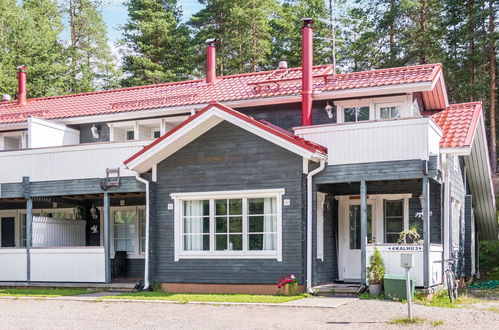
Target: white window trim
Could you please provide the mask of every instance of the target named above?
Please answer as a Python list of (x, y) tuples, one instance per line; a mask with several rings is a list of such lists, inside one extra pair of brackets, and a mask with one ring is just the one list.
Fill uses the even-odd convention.
[[(409, 199), (412, 198), (412, 193), (407, 193), (405, 194), (369, 194), (367, 197), (368, 204), (373, 203), (373, 223), (375, 226), (373, 233), (375, 243), (385, 243), (384, 212), (384, 208), (383, 206), (384, 200), (397, 200), (404, 199), (403, 230), (409, 230)], [(345, 208), (349, 205), (361, 204), (359, 199), (350, 199), (350, 197), (359, 195), (350, 195), (348, 196), (337, 196), (336, 199), (339, 200), (339, 209), (345, 212)], [(346, 215), (344, 214), (342, 213), (342, 217)]]
[[(451, 245), (452, 251), (458, 250), (460, 242), (459, 243), (460, 232), (458, 231), (458, 241), (456, 242), (455, 243), (454, 234), (455, 229), (458, 230), (461, 229), (459, 228), (461, 220), (462, 206), (463, 205), (462, 201), (457, 198), (453, 196), (451, 199), (451, 231), (450, 235), (451, 239)], [(457, 229), (455, 228), (453, 227), (457, 226)]]
[[(372, 98), (349, 100), (339, 101), (335, 101), (337, 108), (337, 123), (345, 123), (344, 118), (344, 108), (368, 106), (370, 108), (370, 112), (369, 121), (380, 120), (380, 112), (379, 108), (386, 106), (400, 106), (400, 118), (412, 117), (412, 113), (409, 109), (412, 104), (412, 98), (411, 94), (407, 94), (409, 95), (386, 97)], [(346, 124), (353, 124), (356, 122), (349, 122)]]
[[(376, 103), (375, 106), (375, 120), (393, 120), (400, 119), (404, 117), (404, 112), (403, 114), (405, 104), (403, 103), (405, 102), (393, 102), (389, 103)], [(381, 116), (381, 108), (386, 107), (396, 107), (398, 106), (399, 108), (399, 118), (386, 118), (382, 119)]]
[[(145, 206), (119, 206), (115, 207), (110, 207), (110, 244), (111, 258), (114, 258), (115, 253), (114, 242), (114, 211), (123, 211), (130, 210), (135, 211), (135, 217), (134, 221), (135, 227), (135, 234), (133, 239), (134, 245), (134, 252), (127, 252), (127, 259), (141, 259), (145, 258), (145, 253), (140, 253), (140, 229), (139, 214), (139, 210), (141, 209), (145, 210)], [(102, 209), (103, 208), (99, 208), (101, 211), (100, 213), (102, 214)]]
[(317, 259), (324, 261), (324, 217), (325, 203), (325, 199), (326, 193), (317, 192), (317, 206), (316, 210), (317, 218)]
[[(204, 192), (182, 193), (173, 193), (170, 196), (174, 201), (174, 260), (176, 262), (182, 259), (277, 259), (277, 261), (282, 261), (282, 197), (285, 193), (285, 189), (279, 189), (244, 190), (230, 191), (218, 191)], [(264, 197), (272, 197), (276, 198), (277, 214), (277, 251), (214, 251), (213, 247), (214, 241), (211, 237), (215, 229), (210, 227), (210, 247), (212, 251), (183, 251), (182, 240), (182, 213), (184, 200), (193, 200), (247, 198), (261, 198)], [(243, 240), (246, 232), (246, 230), (243, 226)], [(243, 208), (243, 213), (247, 212)]]

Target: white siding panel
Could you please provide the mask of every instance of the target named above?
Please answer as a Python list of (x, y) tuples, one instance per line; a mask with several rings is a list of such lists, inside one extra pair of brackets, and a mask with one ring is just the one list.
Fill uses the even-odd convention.
[(361, 163), (415, 159), (428, 159), (430, 155), (437, 155), (439, 151), (439, 143), (441, 136), (441, 131), (430, 118), (411, 118), (405, 119), (382, 121), (372, 121), (357, 123), (318, 125), (313, 127), (297, 128), (294, 132), (303, 138), (327, 147), (329, 156), (328, 161), (329, 165)]
[[(383, 245), (376, 246), (380, 252), (385, 266), (385, 274), (398, 275), (405, 276), (405, 269), (401, 267), (400, 255), (403, 253), (410, 253), (414, 254), (414, 268), (411, 269), (411, 278), (416, 281), (416, 286), (420, 287), (424, 286), (423, 265), (423, 249), (421, 246), (419, 251), (395, 251), (388, 249), (392, 246)], [(442, 248), (440, 245), (432, 245), (430, 248), (430, 282), (432, 286), (441, 283), (442, 274), (441, 270)], [(369, 258), (373, 253), (375, 245), (367, 245), (367, 267), (369, 264)], [(402, 248), (404, 245), (400, 245)], [(413, 246), (417, 248), (419, 246)]]
[(28, 126), (29, 148), (35, 148), (78, 144), (80, 141), (80, 132), (77, 130), (69, 128), (65, 125), (33, 117), (29, 117), (28, 120)]
[(27, 258), (26, 249), (2, 248), (0, 250), (0, 281), (27, 281)]
[(62, 180), (96, 178), (101, 178), (106, 176), (105, 168), (121, 168), (121, 176), (132, 176), (135, 174), (124, 167), (122, 162), (140, 150), (152, 141), (148, 140), (146, 141), (127, 141), (123, 142), (87, 144), (71, 146), (0, 152), (0, 182), (5, 183), (22, 182), (22, 176), (29, 176), (31, 182), (41, 181)]
[(85, 246), (86, 242), (85, 237), (85, 228), (86, 222), (81, 220), (61, 220), (44, 217), (33, 217), (33, 247), (52, 247)]
[(105, 282), (105, 268), (104, 247), (83, 247), (81, 248), (33, 248), (31, 251), (31, 280), (43, 282)]

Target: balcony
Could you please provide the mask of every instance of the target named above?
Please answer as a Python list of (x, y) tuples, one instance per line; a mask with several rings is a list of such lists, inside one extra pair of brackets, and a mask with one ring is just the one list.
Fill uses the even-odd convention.
[(122, 162), (153, 141), (151, 140), (109, 142), (29, 149), (0, 152), (0, 183), (9, 183), (22, 182), (22, 176), (29, 176), (31, 182), (42, 181), (101, 178), (106, 176), (106, 168), (121, 168), (120, 176), (131, 176), (135, 174), (124, 167)]
[(429, 155), (439, 155), (439, 144), (442, 134), (440, 128), (429, 118), (414, 118), (358, 122), (353, 123), (330, 124), (295, 128), (295, 134), (299, 136), (328, 148), (328, 165), (334, 165), (390, 161), (421, 159), (429, 159)]

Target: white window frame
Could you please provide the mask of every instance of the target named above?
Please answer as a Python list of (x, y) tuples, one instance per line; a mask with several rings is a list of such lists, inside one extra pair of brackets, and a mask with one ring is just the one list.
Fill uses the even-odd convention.
[[(463, 204), (462, 201), (455, 197), (451, 197), (451, 243), (452, 251), (459, 250), (460, 238), (460, 228), (462, 208)], [(457, 243), (454, 236), (456, 232), (457, 238)]]
[[(403, 118), (403, 116), (404, 102), (391, 102), (389, 103), (376, 103), (375, 106), (375, 116), (376, 120), (394, 120)], [(381, 108), (385, 108), (383, 107), (399, 107), (399, 118), (381, 118)]]
[[(398, 96), (370, 98), (350, 100), (335, 101), (337, 108), (337, 123), (354, 124), (376, 120), (380, 120), (380, 108), (387, 106), (400, 106), (400, 118), (413, 117), (411, 108), (412, 104), (412, 97), (409, 93), (408, 95)], [(357, 122), (344, 122), (344, 109), (352, 107), (363, 107), (365, 106), (369, 107), (370, 111), (369, 120)]]
[[(196, 192), (190, 193), (174, 193), (170, 195), (174, 202), (174, 257), (175, 263), (181, 259), (277, 259), (277, 261), (282, 261), (282, 197), (285, 193), (285, 189), (282, 188), (278, 189), (272, 189), (250, 190), (226, 191)], [(213, 249), (210, 251), (183, 251), (182, 230), (183, 202), (190, 200), (211, 200), (220, 199), (233, 199), (242, 198), (243, 201), (249, 198), (266, 198), (276, 198), (277, 218), (277, 242), (275, 251), (254, 251), (246, 250), (246, 246), (243, 243), (243, 251), (217, 251)], [(210, 210), (210, 247), (214, 246), (214, 212)], [(244, 218), (247, 217), (247, 210), (243, 205), (243, 238), (248, 235)]]
[[(135, 227), (135, 234), (133, 239), (134, 245), (134, 252), (127, 252), (127, 259), (141, 259), (145, 258), (145, 253), (140, 251), (140, 234), (139, 211), (140, 209), (145, 210), (145, 206), (121, 206), (119, 207), (110, 207), (110, 232), (111, 258), (114, 258), (115, 253), (114, 240), (114, 211), (135, 211), (135, 217), (134, 221)], [(102, 215), (102, 209), (100, 210)]]

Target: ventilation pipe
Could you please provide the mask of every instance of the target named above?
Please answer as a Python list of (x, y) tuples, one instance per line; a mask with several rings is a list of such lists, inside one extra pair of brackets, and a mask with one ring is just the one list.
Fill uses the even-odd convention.
[(206, 53), (207, 57), (206, 62), (206, 82), (209, 84), (214, 84), (216, 81), (216, 45), (217, 39), (213, 38), (212, 38), (205, 40), (206, 48)]
[(313, 80), (312, 76), (313, 56), (313, 30), (312, 26), (314, 22), (312, 18), (303, 18), (302, 37), (302, 126), (307, 126), (312, 125), (312, 88)]
[(18, 96), (17, 100), (19, 105), (26, 105), (27, 101), (26, 82), (26, 75), (27, 67), (23, 65), (17, 67), (18, 71)]

